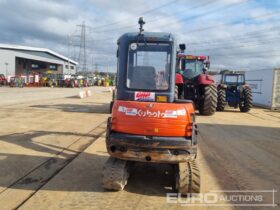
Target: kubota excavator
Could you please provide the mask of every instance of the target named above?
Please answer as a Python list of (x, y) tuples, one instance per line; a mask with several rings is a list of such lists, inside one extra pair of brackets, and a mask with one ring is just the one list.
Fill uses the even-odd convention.
[(174, 181), (176, 190), (180, 193), (186, 195), (200, 192), (200, 183), (199, 170), (196, 163), (197, 149), (197, 129), (195, 121), (195, 113), (193, 101), (179, 99), (175, 92), (175, 87), (176, 43), (174, 38), (171, 33), (148, 32), (144, 32), (143, 27), (145, 23), (142, 18), (139, 19), (140, 29), (140, 33), (126, 33), (119, 38), (117, 43), (118, 45), (117, 55), (118, 63), (116, 90), (112, 110), (112, 115), (108, 120), (106, 139), (107, 150), (110, 156), (104, 166), (103, 173), (103, 187), (108, 190), (122, 190), (128, 182), (130, 166), (134, 161), (173, 164), (175, 171), (175, 176)]

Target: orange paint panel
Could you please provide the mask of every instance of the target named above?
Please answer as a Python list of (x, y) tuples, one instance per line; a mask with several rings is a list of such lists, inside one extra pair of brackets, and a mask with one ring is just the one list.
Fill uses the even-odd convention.
[(122, 101), (118, 100), (114, 102), (112, 114), (112, 130), (119, 132), (131, 134), (145, 135), (152, 136), (170, 136), (174, 137), (191, 136), (192, 134), (191, 127), (192, 119), (191, 115), (194, 114), (194, 107), (192, 103), (164, 103), (148, 102), (126, 101)]

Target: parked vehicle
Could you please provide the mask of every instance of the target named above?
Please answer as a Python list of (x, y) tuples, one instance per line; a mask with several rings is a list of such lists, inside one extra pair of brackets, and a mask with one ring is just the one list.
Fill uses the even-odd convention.
[(94, 78), (95, 77), (88, 77), (89, 82), (89, 86), (94, 86), (95, 81)]
[(63, 74), (57, 74), (55, 75), (56, 85), (58, 87), (64, 87), (65, 85), (65, 75)]
[(47, 73), (43, 73), (43, 75), (41, 79), (41, 82), (42, 86), (52, 87), (56, 87), (57, 86), (57, 82), (55, 74), (51, 72), (45, 72)]
[(7, 81), (4, 75), (5, 74), (0, 74), (0, 86), (4, 86), (7, 85)]
[(83, 76), (75, 75), (71, 75), (71, 77), (66, 79), (65, 82), (65, 86), (68, 87), (74, 88), (75, 87), (83, 87), (84, 82), (83, 81)]
[(197, 109), (198, 109), (200, 114), (205, 115), (212, 115), (215, 113), (217, 104), (217, 89), (214, 78), (208, 74), (208, 70), (210, 65), (209, 57), (205, 56), (188, 55), (184, 53), (185, 48), (185, 44), (179, 44), (181, 52), (177, 54), (177, 72), (182, 74), (184, 82), (183, 89), (183, 99), (193, 100)]
[(221, 80), (219, 85), (218, 86), (218, 96), (217, 111), (224, 111), (226, 105), (236, 108), (240, 107), (239, 108), (241, 112), (249, 112), (252, 106), (252, 93), (251, 89), (249, 85), (245, 83), (245, 73), (241, 71), (230, 71), (226, 70), (221, 72)]
[(20, 76), (15, 76), (10, 78), (9, 86), (12, 87), (18, 87), (22, 88), (27, 85), (24, 83), (24, 78), (23, 78)]
[[(176, 185), (174, 187), (178, 192), (184, 195), (189, 195), (200, 192), (200, 179), (198, 167), (196, 163), (197, 149), (197, 133), (195, 119), (195, 112), (193, 102), (189, 100), (178, 100), (175, 94), (175, 63), (174, 46), (176, 42), (172, 34), (168, 33), (152, 32), (154, 33), (143, 32), (143, 27), (144, 21), (140, 17), (139, 21), (140, 27), (140, 33), (127, 33), (121, 36), (118, 40), (118, 68), (115, 100), (113, 104), (112, 116), (108, 119), (106, 139), (106, 144), (107, 150), (110, 156), (104, 166), (103, 173), (103, 187), (108, 190), (122, 190), (127, 183), (133, 161), (173, 164)], [(144, 62), (143, 56), (145, 52), (150, 62)], [(162, 80), (158, 83), (157, 78)], [(163, 73), (163, 76), (156, 76)]]

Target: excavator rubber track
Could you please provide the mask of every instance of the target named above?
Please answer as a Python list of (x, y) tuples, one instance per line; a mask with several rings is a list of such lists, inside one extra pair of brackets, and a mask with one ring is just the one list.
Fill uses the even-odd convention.
[(200, 174), (199, 169), (197, 165), (196, 160), (192, 160), (194, 161), (187, 162), (183, 162), (178, 164), (176, 176), (176, 186), (178, 193), (181, 193), (181, 195), (190, 196), (200, 193)]
[(103, 178), (102, 182), (103, 186), (104, 189), (109, 190), (118, 191), (123, 190), (127, 183), (127, 181), (129, 177), (129, 161), (122, 160), (117, 158), (109, 157), (109, 158), (106, 162), (103, 168)]

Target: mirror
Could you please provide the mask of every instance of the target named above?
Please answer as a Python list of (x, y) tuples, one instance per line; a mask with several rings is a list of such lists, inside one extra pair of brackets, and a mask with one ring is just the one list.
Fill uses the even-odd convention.
[(210, 66), (210, 61), (209, 60), (205, 62), (205, 65), (209, 70)]

